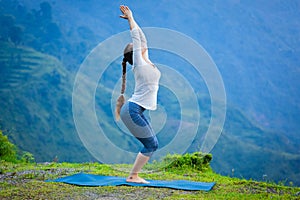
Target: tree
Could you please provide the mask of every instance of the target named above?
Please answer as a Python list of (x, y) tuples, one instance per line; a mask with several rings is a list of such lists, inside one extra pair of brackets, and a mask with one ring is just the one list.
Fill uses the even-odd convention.
[(2, 131), (0, 131), (0, 160), (2, 160), (10, 162), (15, 162), (17, 159), (16, 146), (10, 142), (6, 136), (2, 134)]
[(24, 28), (22, 26), (18, 25), (15, 25), (11, 27), (9, 31), (9, 37), (12, 42), (16, 45), (20, 44), (21, 40), (22, 42), (22, 37)]
[(42, 2), (40, 5), (40, 14), (42, 18), (42, 20), (46, 21), (47, 22), (53, 21), (52, 20), (52, 9), (51, 5), (47, 2)]
[(10, 29), (14, 26), (15, 22), (15, 17), (12, 15), (1, 15), (0, 18), (0, 39), (6, 41), (9, 39), (9, 35)]

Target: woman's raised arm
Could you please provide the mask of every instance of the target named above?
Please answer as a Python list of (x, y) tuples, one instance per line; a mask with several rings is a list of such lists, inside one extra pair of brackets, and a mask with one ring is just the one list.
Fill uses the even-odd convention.
[(133, 45), (133, 65), (136, 66), (145, 64), (149, 59), (148, 60), (147, 42), (144, 34), (138, 25), (135, 21), (132, 13), (130, 9), (126, 6), (121, 5), (120, 8), (121, 11), (123, 15), (120, 16), (121, 18), (126, 19), (128, 20), (130, 28)]
[(131, 11), (128, 7), (128, 6), (121, 5), (120, 8), (121, 11), (123, 15), (120, 15), (121, 18), (126, 19), (127, 19), (129, 23), (130, 29), (131, 30), (137, 26), (137, 25), (134, 19)]

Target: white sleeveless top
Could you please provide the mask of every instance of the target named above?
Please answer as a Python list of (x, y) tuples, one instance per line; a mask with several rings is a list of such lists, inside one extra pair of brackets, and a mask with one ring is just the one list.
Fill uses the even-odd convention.
[(133, 102), (139, 105), (148, 110), (155, 110), (157, 107), (157, 95), (159, 87), (159, 81), (161, 74), (157, 67), (152, 64), (148, 58), (148, 54), (146, 54), (147, 63), (142, 56), (142, 48), (147, 48), (147, 42), (145, 37), (141, 29), (136, 25), (131, 31), (131, 35), (133, 42), (133, 68), (132, 68), (134, 76), (135, 82), (135, 87), (134, 92), (132, 96), (128, 101)]

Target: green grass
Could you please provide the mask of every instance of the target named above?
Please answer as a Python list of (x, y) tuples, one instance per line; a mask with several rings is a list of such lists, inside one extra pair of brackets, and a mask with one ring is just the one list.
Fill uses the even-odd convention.
[(259, 182), (223, 176), (215, 173), (209, 169), (204, 172), (189, 167), (175, 168), (162, 168), (155, 164), (148, 164), (141, 176), (147, 179), (166, 180), (178, 180), (178, 179), (195, 181), (210, 182), (217, 182), (212, 190), (208, 192), (198, 191), (185, 191), (162, 188), (132, 187), (127, 186), (109, 187), (82, 187), (60, 183), (53, 183), (45, 182), (45, 180), (52, 179), (81, 172), (95, 174), (119, 176), (126, 177), (130, 169), (131, 165), (108, 165), (96, 163), (57, 163), (27, 164), (23, 163), (15, 164), (7, 162), (1, 162), (0, 173), (0, 199), (300, 199), (300, 188), (296, 187), (290, 187), (279, 185), (273, 183)]

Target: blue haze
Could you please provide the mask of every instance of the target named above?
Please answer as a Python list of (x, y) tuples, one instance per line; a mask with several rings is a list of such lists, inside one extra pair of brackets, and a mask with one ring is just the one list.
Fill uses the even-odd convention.
[[(125, 4), (130, 6), (134, 12), (136, 19), (142, 27), (160, 27), (167, 28), (184, 33), (194, 39), (205, 48), (214, 60), (220, 71), (224, 81), (229, 104), (234, 104), (240, 108), (256, 123), (266, 129), (281, 131), (290, 136), (299, 138), (299, 132), (300, 126), (299, 122), (300, 104), (298, 97), (300, 93), (300, 81), (299, 77), (300, 71), (300, 11), (300, 1), (258, 1), (240, 1), (236, 0), (220, 1), (144, 1), (140, 2), (122, 1), (70, 1), (66, 0), (53, 3), (54, 18), (66, 29), (75, 26), (88, 26), (98, 37), (97, 41), (100, 42), (115, 34), (128, 29), (128, 25), (118, 18), (119, 14), (118, 4)], [(30, 5), (37, 7), (39, 3), (24, 1)]]
[[(95, 0), (77, 1), (66, 0), (62, 1), (51, 1), (54, 20), (66, 31), (75, 27), (84, 26), (89, 28), (97, 36), (94, 40), (95, 46), (109, 37), (120, 32), (128, 30), (128, 25), (118, 17), (120, 13), (118, 8), (120, 4), (128, 4), (134, 12), (135, 17), (141, 27), (159, 27), (166, 28), (181, 32), (192, 38), (205, 48), (215, 62), (219, 69), (225, 85), (228, 105), (238, 109), (258, 127), (263, 130), (285, 135), (289, 140), (300, 144), (300, 104), (299, 100), (300, 92), (300, 0), (289, 0), (285, 1), (275, 0), (270, 1), (264, 0), (242, 1), (236, 0), (216, 1), (205, 0), (201, 1), (196, 0), (178, 1), (165, 0), (159, 1), (150, 0), (138, 1), (99, 1)], [(40, 1), (21, 0), (25, 5), (32, 8), (38, 8)], [(300, 155), (300, 149), (291, 152)], [(159, 62), (160, 57), (156, 55), (155, 62)], [(172, 61), (167, 65), (172, 66)]]

